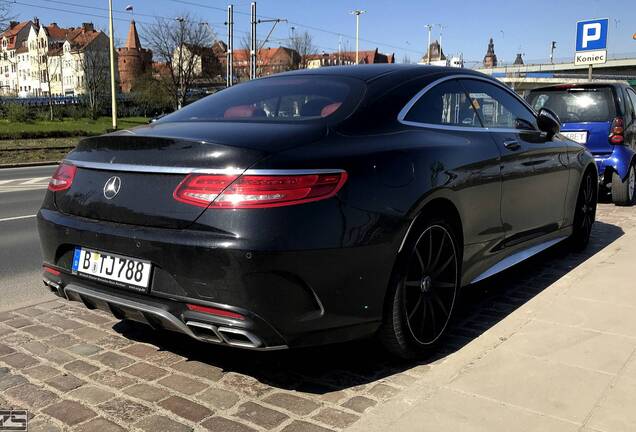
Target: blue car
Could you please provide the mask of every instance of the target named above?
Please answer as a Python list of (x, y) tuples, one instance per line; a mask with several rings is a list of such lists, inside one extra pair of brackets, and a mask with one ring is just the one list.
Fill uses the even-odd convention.
[(611, 192), (612, 201), (617, 205), (629, 206), (635, 203), (636, 169), (635, 165), (636, 133), (636, 91), (626, 83), (590, 83), (588, 84), (569, 84), (533, 89), (528, 96), (528, 101), (534, 109), (547, 108), (556, 113), (562, 123), (561, 132), (566, 137), (586, 146), (594, 156), (598, 169), (601, 192)]

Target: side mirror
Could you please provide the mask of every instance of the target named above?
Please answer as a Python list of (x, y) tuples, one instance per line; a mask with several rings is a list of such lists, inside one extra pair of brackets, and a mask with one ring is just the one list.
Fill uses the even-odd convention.
[(561, 123), (556, 113), (546, 108), (540, 108), (537, 118), (537, 124), (540, 130), (546, 133), (551, 137), (558, 133), (559, 133)]

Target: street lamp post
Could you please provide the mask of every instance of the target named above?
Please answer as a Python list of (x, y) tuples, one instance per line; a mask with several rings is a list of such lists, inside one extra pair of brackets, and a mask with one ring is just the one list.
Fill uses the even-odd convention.
[(427, 63), (430, 64), (431, 60), (431, 54), (430, 50), (431, 46), (431, 31), (433, 26), (431, 24), (427, 24), (425, 27), (427, 28), (428, 32), (428, 39), (427, 58)]
[(351, 15), (355, 15), (356, 19), (356, 55), (355, 60), (356, 58), (356, 64), (359, 64), (359, 21), (360, 15), (361, 15), (367, 12), (364, 10), (357, 10), (351, 11)]
[(110, 62), (111, 93), (111, 101), (112, 123), (112, 128), (117, 130), (117, 109), (116, 94), (115, 71), (114, 37), (113, 22), (112, 4), (112, 0), (109, 0), (109, 40)]

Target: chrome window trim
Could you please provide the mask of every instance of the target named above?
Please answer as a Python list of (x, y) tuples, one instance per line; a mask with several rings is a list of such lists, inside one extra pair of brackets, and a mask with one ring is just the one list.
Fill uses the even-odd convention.
[(525, 132), (541, 132), (537, 130), (529, 130), (509, 128), (468, 127), (443, 125), (410, 121), (404, 120), (407, 114), (419, 100), (423, 96), (434, 87), (444, 82), (451, 80), (472, 79), (489, 83), (502, 89), (510, 94), (520, 102), (530, 111), (532, 115), (536, 118), (537, 114), (535, 110), (522, 98), (511, 89), (503, 84), (490, 78), (467, 74), (458, 74), (456, 75), (451, 75), (440, 78), (430, 83), (417, 93), (402, 109), (399, 113), (397, 119), (400, 123), (410, 126), (421, 127), (444, 130), (476, 132), (503, 132), (508, 133), (512, 132), (516, 133)]
[(235, 175), (299, 175), (322, 174), (341, 173), (345, 171), (341, 169), (249, 169), (233, 167), (229, 167), (221, 169), (210, 169), (191, 167), (178, 167), (115, 163), (92, 162), (86, 161), (78, 161), (71, 159), (65, 159), (64, 162), (74, 165), (80, 168), (115, 171), (146, 173), (169, 174), (180, 174), (185, 175), (190, 174)]

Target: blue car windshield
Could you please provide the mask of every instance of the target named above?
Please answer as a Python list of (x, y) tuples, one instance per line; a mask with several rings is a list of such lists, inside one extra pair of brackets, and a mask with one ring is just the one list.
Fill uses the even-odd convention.
[(616, 115), (614, 97), (610, 87), (601, 87), (597, 88), (579, 88), (557, 89), (538, 90), (532, 91), (528, 99), (532, 107), (537, 111), (542, 108), (546, 108), (554, 111), (562, 122), (567, 123), (592, 122), (610, 122)]

